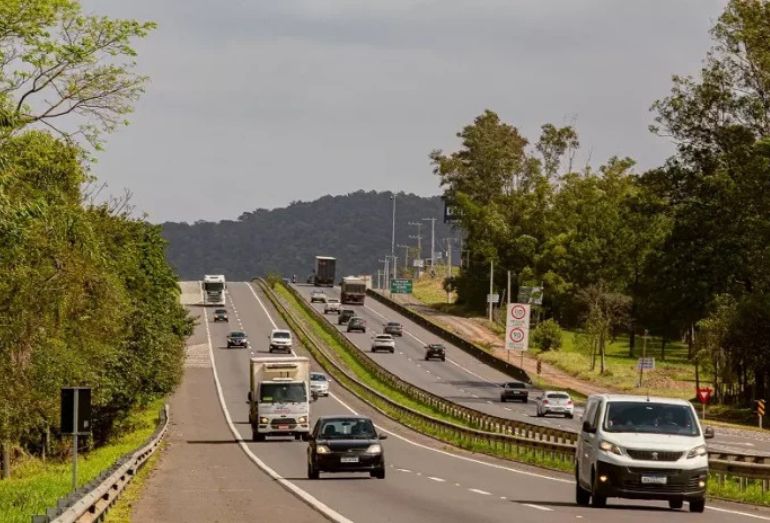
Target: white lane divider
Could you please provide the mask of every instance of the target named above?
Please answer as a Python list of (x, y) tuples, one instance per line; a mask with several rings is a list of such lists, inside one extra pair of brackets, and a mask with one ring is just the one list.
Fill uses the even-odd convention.
[(533, 504), (526, 503), (521, 505), (525, 506), (539, 510), (544, 511), (554, 511), (551, 508)]
[[(238, 444), (244, 452), (257, 466), (285, 488), (306, 503), (333, 521), (341, 523), (354, 523), (290, 481), (286, 480), (251, 451), (234, 425), (230, 414), (225, 402), (221, 385), (217, 372), (210, 332), (208, 322), (205, 322), (209, 353), (215, 385), (221, 408), (225, 416), (226, 421), (230, 430)], [(264, 309), (271, 322), (275, 325), (266, 309)]]
[(436, 477), (432, 477), (430, 476), (427, 478), (433, 481), (440, 482), (445, 482), (446, 480), (442, 478)]
[(483, 495), (487, 495), (487, 496), (491, 495), (491, 493), (483, 490), (472, 488), (467, 489), (471, 492), (472, 492)]
[(245, 284), (249, 289), (254, 297), (257, 301), (261, 307), (271, 324), (274, 329), (278, 328), (261, 299), (259, 297), (256, 293), (253, 287), (249, 282), (245, 282)]
[(399, 468), (395, 469), (402, 472), (411, 473), (412, 471), (408, 469)]

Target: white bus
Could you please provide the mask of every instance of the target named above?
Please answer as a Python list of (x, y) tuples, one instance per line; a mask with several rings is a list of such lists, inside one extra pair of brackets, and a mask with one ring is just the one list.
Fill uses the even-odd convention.
[(224, 275), (205, 275), (202, 285), (203, 293), (204, 305), (217, 305), (224, 306), (226, 303), (225, 293), (226, 287), (225, 279)]

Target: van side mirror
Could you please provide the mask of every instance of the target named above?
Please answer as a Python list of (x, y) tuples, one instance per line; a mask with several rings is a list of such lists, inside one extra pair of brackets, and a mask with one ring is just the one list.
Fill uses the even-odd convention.
[(588, 433), (594, 433), (596, 432), (595, 428), (592, 427), (589, 421), (583, 421), (582, 427), (582, 431)]
[(715, 435), (714, 429), (710, 426), (708, 426), (704, 428), (704, 439), (713, 439)]

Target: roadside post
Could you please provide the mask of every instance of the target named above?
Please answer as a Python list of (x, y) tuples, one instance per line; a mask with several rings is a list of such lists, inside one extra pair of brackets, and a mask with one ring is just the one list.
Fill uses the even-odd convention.
[(528, 348), (528, 341), (530, 325), (530, 304), (526, 303), (510, 303), (507, 308), (506, 334), (505, 347), (507, 351), (515, 350), (520, 351), (521, 357), (521, 366), (523, 370), (524, 353)]
[(765, 414), (765, 399), (760, 399), (756, 401), (756, 410), (758, 418), (758, 426), (761, 430), (763, 427), (763, 418)]
[(702, 406), (702, 419), (705, 420), (706, 418), (706, 405), (709, 403), (711, 395), (713, 391), (711, 388), (706, 387), (704, 388), (696, 388), (696, 394), (698, 399)]
[(88, 436), (91, 431), (91, 388), (77, 387), (61, 388), (61, 433), (64, 435), (72, 435), (73, 441), (72, 484), (72, 491), (77, 490), (77, 486), (78, 468), (77, 464), (78, 450), (78, 436)]
[(649, 330), (645, 329), (643, 339), (643, 351), (642, 358), (639, 359), (637, 367), (640, 373), (639, 376), (639, 382), (638, 387), (641, 388), (643, 384), (643, 377), (645, 368), (650, 369), (654, 369), (654, 358), (650, 358), (653, 360), (652, 366), (650, 366), (649, 360), (646, 356), (646, 351), (648, 331)]

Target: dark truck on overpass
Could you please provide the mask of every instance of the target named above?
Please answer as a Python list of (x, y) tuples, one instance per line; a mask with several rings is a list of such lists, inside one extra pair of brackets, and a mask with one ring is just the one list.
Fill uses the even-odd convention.
[(313, 280), (313, 284), (316, 286), (328, 286), (332, 287), (334, 285), (336, 266), (336, 259), (332, 257), (320, 256), (316, 256), (315, 263), (315, 268)]

